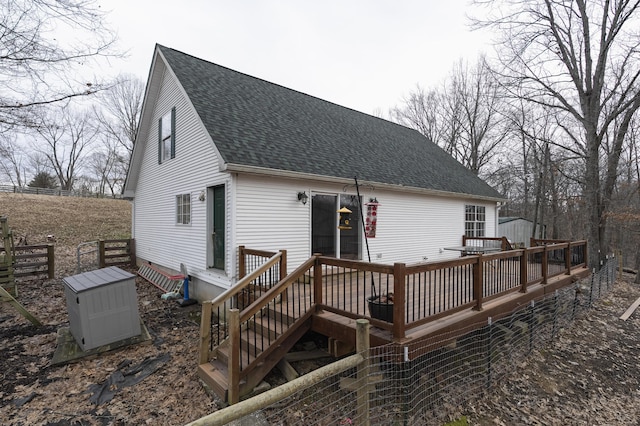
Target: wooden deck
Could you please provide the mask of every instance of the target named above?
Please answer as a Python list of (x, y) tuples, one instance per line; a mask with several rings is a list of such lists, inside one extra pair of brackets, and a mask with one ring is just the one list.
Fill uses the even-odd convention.
[[(330, 353), (339, 356), (354, 350), (356, 335), (356, 319), (365, 318), (371, 322), (370, 339), (372, 347), (395, 343), (413, 358), (435, 349), (446, 342), (443, 336), (462, 329), (471, 330), (485, 326), (489, 318), (496, 320), (527, 304), (589, 275), (590, 271), (586, 266), (586, 241), (549, 244), (543, 246), (461, 258), (443, 262), (387, 265), (314, 256), (286, 277), (286, 252), (269, 253), (241, 248), (241, 255), (261, 257), (262, 261), (243, 259), (241, 265), (260, 264), (233, 288), (213, 301), (203, 303), (199, 376), (224, 399), (233, 402), (250, 391), (270, 371), (307, 331), (312, 330), (328, 337)], [(374, 295), (393, 299), (384, 317), (370, 309), (370, 300)], [(399, 362), (408, 355), (398, 356)]]
[[(371, 346), (379, 346), (395, 342), (409, 347), (409, 351), (414, 357), (423, 354), (415, 348), (425, 348), (425, 340), (441, 341), (438, 337), (450, 332), (476, 324), (486, 325), (489, 317), (495, 320), (508, 315), (516, 308), (528, 305), (531, 301), (553, 293), (557, 290), (588, 276), (590, 272), (589, 268), (581, 267), (572, 270), (570, 275), (565, 274), (550, 278), (546, 284), (536, 283), (529, 286), (526, 293), (519, 291), (512, 291), (499, 295), (484, 303), (481, 309), (471, 306), (465, 308), (409, 329), (404, 338), (394, 339), (391, 325), (381, 325), (377, 319), (371, 317), (369, 312), (354, 316), (335, 313), (329, 300), (327, 308), (319, 307), (313, 318), (312, 330), (331, 338), (339, 339), (354, 344), (355, 338), (356, 318), (367, 318), (372, 322), (371, 333)], [(346, 293), (348, 300), (347, 305), (353, 304), (362, 305), (362, 301), (371, 295), (366, 291), (364, 296), (356, 292)], [(410, 300), (408, 305), (409, 311), (413, 309), (416, 301)], [(343, 288), (339, 283), (333, 283), (334, 287)], [(436, 345), (428, 347), (428, 350), (437, 349)], [(445, 296), (439, 294), (435, 289), (434, 294), (440, 297)]]

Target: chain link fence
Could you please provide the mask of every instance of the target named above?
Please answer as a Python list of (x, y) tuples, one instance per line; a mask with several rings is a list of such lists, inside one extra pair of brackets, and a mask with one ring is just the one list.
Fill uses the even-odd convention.
[(357, 380), (355, 369), (330, 377), (254, 414), (254, 424), (283, 425), (346, 425), (364, 423), (359, 419), (356, 394), (359, 387), (369, 386), (369, 422), (375, 425), (411, 425), (415, 424), (440, 425), (469, 403), (478, 399), (493, 386), (512, 373), (534, 348), (540, 348), (554, 339), (559, 330), (570, 327), (576, 317), (587, 313), (594, 302), (607, 294), (615, 282), (617, 261), (610, 257), (599, 272), (595, 272), (588, 278), (515, 310), (508, 316), (481, 324), (476, 324), (426, 343), (413, 354), (401, 346), (394, 344), (370, 349), (370, 372), (365, 380)]

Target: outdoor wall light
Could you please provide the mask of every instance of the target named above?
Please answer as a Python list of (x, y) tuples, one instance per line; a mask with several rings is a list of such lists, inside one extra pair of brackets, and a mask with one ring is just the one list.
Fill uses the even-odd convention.
[(298, 192), (297, 195), (297, 199), (302, 202), (303, 205), (307, 205), (306, 204), (308, 200), (308, 195), (305, 193), (307, 192)]

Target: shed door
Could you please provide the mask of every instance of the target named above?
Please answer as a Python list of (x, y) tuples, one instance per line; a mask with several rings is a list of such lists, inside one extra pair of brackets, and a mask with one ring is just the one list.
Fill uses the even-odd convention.
[[(312, 253), (319, 253), (326, 256), (348, 259), (360, 259), (361, 225), (359, 205), (356, 196), (343, 194), (339, 195), (315, 194), (312, 198)], [(351, 220), (352, 230), (338, 230), (339, 216), (337, 212), (342, 207), (346, 207), (352, 211)]]

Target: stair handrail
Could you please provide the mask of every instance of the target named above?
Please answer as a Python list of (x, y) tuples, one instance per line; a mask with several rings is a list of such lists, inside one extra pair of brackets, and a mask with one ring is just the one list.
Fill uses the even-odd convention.
[(236, 295), (246, 287), (254, 280), (265, 272), (278, 262), (283, 253), (278, 252), (271, 257), (263, 264), (240, 280), (232, 287), (228, 289), (211, 301), (212, 309), (227, 301), (232, 297)]
[(260, 266), (237, 282), (235, 285), (228, 289), (218, 296), (210, 301), (204, 301), (202, 304), (202, 310), (200, 332), (201, 342), (199, 354), (199, 363), (203, 364), (209, 361), (209, 357), (211, 350), (216, 348), (210, 348), (211, 342), (211, 320), (213, 311), (217, 308), (225, 303), (238, 294), (254, 280), (267, 271), (273, 266), (280, 261), (283, 252), (277, 252)]
[(240, 321), (241, 323), (246, 321), (253, 315), (259, 311), (264, 307), (266, 301), (272, 300), (287, 290), (288, 287), (292, 285), (295, 280), (299, 278), (313, 266), (315, 265), (317, 256), (314, 255), (285, 277), (259, 297), (252, 303), (240, 312)]
[[(246, 327), (246, 323), (256, 314), (266, 307), (275, 299), (279, 297), (286, 298), (287, 291), (295, 282), (313, 267), (316, 266), (318, 256), (314, 255), (282, 279), (271, 288), (259, 296), (255, 301), (238, 313), (239, 318), (234, 322), (235, 330), (229, 329), (229, 336), (240, 336), (240, 331)], [(286, 339), (288, 334), (294, 330), (307, 320), (315, 309), (317, 302), (312, 299), (308, 310), (287, 327), (287, 331), (273, 341), (269, 347), (257, 355), (254, 360), (243, 366), (239, 359), (240, 355), (240, 351), (231, 351), (229, 361), (229, 377), (230, 395), (238, 395), (240, 379), (244, 379), (255, 366), (261, 365), (269, 354), (281, 345), (282, 342)], [(311, 290), (311, 296), (314, 290)]]

